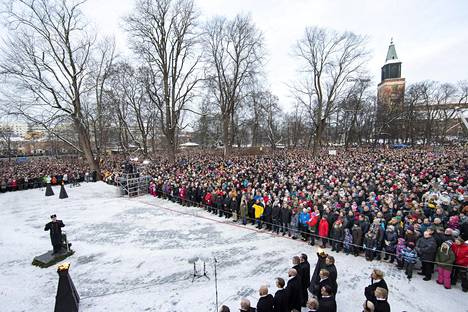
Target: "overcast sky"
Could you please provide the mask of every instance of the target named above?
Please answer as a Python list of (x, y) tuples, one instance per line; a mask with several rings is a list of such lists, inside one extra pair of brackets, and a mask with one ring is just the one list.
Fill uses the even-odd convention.
[[(268, 60), (265, 69), (269, 85), (274, 94), (279, 95), (281, 105), (286, 108), (292, 107), (292, 99), (288, 98), (289, 91), (285, 84), (294, 80), (297, 64), (292, 55), (292, 50), (295, 43), (303, 34), (306, 26), (317, 26), (331, 28), (338, 31), (349, 31), (368, 36), (368, 46), (372, 53), (369, 68), (376, 86), (380, 78), (380, 68), (384, 62), (390, 39), (394, 38), (397, 53), (402, 63), (402, 74), (409, 83), (426, 79), (453, 82), (468, 78), (468, 1), (434, 0), (256, 0), (195, 0), (204, 20), (216, 15), (233, 16), (239, 13), (250, 13), (258, 28), (264, 33)], [(130, 13), (136, 0), (88, 0), (85, 9), (85, 13), (101, 34), (115, 35), (119, 51), (128, 51), (126, 34), (122, 30), (122, 17)]]

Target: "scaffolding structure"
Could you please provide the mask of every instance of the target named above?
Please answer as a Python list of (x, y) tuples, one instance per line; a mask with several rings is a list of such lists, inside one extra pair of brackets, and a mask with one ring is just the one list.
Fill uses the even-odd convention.
[(121, 196), (128, 197), (134, 197), (143, 195), (148, 194), (149, 189), (149, 185), (151, 178), (150, 176), (141, 176), (140, 173), (123, 173), (118, 180), (118, 184), (120, 191)]

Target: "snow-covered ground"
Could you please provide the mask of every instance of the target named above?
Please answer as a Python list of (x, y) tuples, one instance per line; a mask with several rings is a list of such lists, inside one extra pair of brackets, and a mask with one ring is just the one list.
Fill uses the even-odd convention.
[[(71, 262), (70, 274), (81, 297), (80, 312), (127, 311), (193, 311), (198, 312), (215, 311), (215, 292), (213, 258), (218, 260), (218, 279), (219, 303), (228, 305), (232, 311), (237, 311), (241, 297), (248, 297), (255, 304), (258, 297), (257, 291), (260, 285), (269, 284), (271, 293), (275, 292), (274, 277), (287, 278), (287, 270), (291, 265), (291, 257), (305, 251), (314, 267), (316, 249), (301, 242), (254, 231), (252, 227), (235, 226), (230, 220), (221, 219), (196, 208), (189, 208), (148, 196), (131, 199), (118, 198), (116, 188), (102, 183), (89, 183), (77, 188), (68, 188), (69, 199), (58, 199), (59, 188), (54, 189), (56, 197), (45, 197), (42, 189), (0, 194), (0, 311), (53, 311), (58, 277), (55, 266), (43, 270), (30, 264), (33, 257), (51, 248), (48, 233), (43, 231), (44, 224), (48, 222), (50, 214), (55, 213), (64, 221), (66, 231), (76, 253), (65, 261)], [(376, 267), (384, 270), (390, 290), (389, 301), (393, 311), (468, 311), (468, 296), (458, 287), (448, 291), (433, 281), (425, 282), (417, 276), (409, 283), (403, 273), (387, 263), (367, 262), (362, 258), (331, 253), (335, 256), (338, 273), (339, 291), (337, 297), (338, 311), (362, 311), (363, 288), (368, 285), (370, 271)], [(188, 261), (195, 256), (206, 259), (210, 280), (201, 279), (191, 282), (193, 267)]]

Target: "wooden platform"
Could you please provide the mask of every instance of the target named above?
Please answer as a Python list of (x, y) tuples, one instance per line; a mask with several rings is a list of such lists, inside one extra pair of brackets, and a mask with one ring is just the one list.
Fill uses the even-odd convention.
[(59, 262), (74, 254), (73, 250), (68, 251), (64, 250), (58, 253), (53, 255), (53, 251), (51, 250), (41, 255), (37, 256), (33, 259), (32, 265), (34, 265), (42, 268), (46, 268), (58, 263)]

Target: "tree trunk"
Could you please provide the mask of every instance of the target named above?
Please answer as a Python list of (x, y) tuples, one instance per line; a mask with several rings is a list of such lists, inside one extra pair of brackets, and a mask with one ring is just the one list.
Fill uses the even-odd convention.
[(78, 133), (80, 146), (85, 157), (92, 172), (95, 171), (97, 172), (97, 180), (101, 180), (100, 163), (94, 158), (88, 134), (84, 126), (78, 117), (74, 117), (73, 120), (75, 128)]
[(224, 153), (224, 157), (227, 158), (229, 157), (231, 153), (230, 136), (229, 132), (230, 120), (229, 116), (225, 116), (223, 113), (222, 124), (223, 122), (223, 135)]

